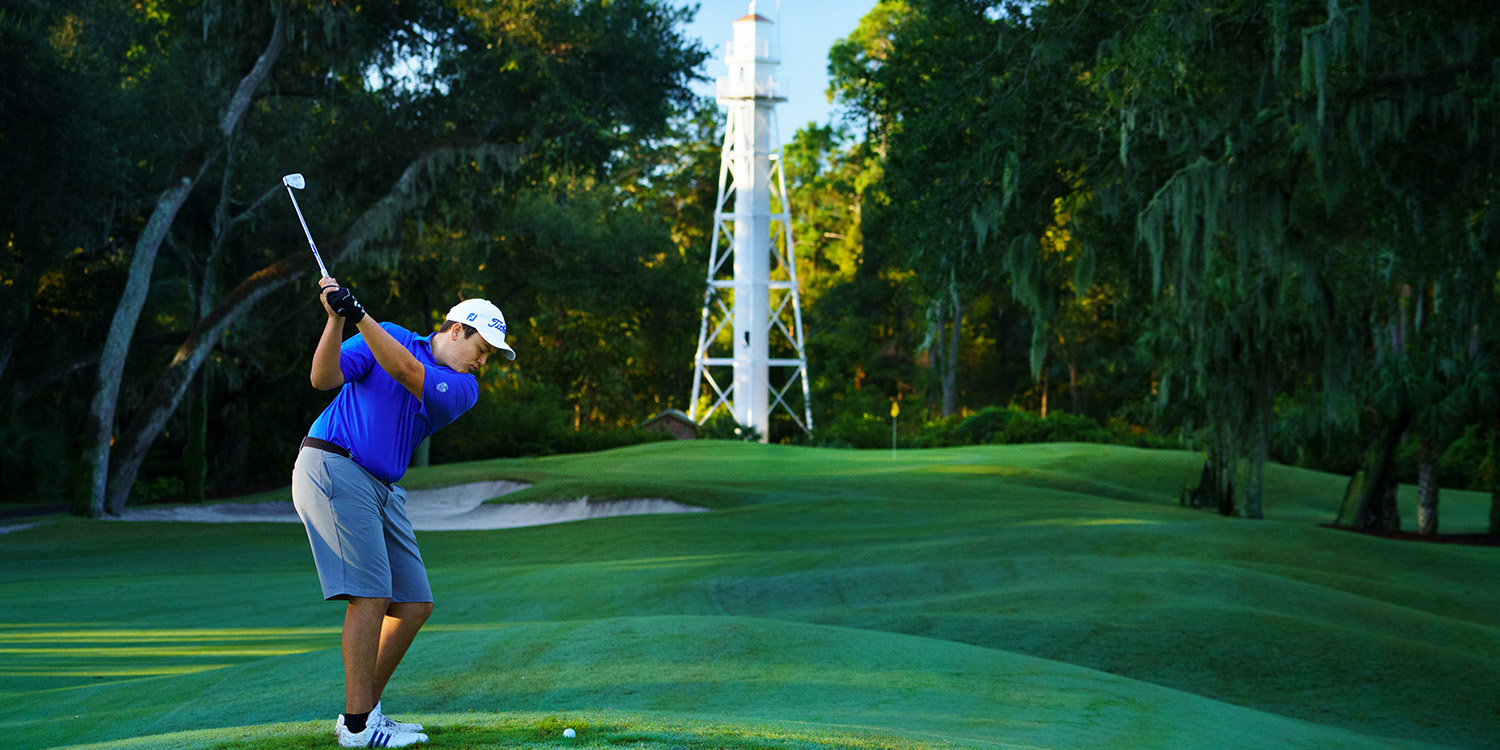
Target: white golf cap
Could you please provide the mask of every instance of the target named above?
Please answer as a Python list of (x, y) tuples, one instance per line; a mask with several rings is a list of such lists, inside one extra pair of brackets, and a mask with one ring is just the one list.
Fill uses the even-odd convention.
[(508, 360), (515, 360), (516, 354), (505, 341), (506, 327), (505, 319), (499, 308), (486, 300), (477, 298), (463, 301), (453, 307), (446, 316), (446, 320), (459, 322), (477, 329), (485, 341), (499, 349)]

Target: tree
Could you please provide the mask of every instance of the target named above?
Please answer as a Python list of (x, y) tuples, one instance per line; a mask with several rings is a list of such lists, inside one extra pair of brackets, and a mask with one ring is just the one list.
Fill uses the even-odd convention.
[[(155, 171), (156, 196), (125, 243), (131, 264), (99, 364), (87, 455), (92, 468), (78, 510), (98, 514), (123, 508), (142, 462), (209, 354), (248, 309), (306, 270), (305, 251), (277, 262), (270, 246), (300, 246), (296, 226), (259, 221), (280, 188), (273, 188), (288, 162), (302, 166), (319, 190), (303, 197), (312, 227), (343, 226), (324, 241), (325, 253), (350, 263), (393, 263), (407, 225), (405, 217), (429, 211), (466, 169), (489, 174), (496, 197), (548, 181), (557, 172), (605, 174), (626, 145), (661, 134), (670, 116), (693, 101), (685, 83), (705, 53), (683, 39), (677, 25), (686, 12), (645, 0), (621, 2), (540, 2), (474, 7), (422, 2), (380, 7), (270, 8), (256, 4), (123, 6), (101, 5), (75, 19), (78, 50), (111, 23), (136, 35), (99, 53), (99, 86), (141, 106), (177, 106), (179, 167), (170, 173), (159, 166), (169, 158), (138, 150), (123, 159)], [(164, 359), (148, 393), (125, 367), (138, 320), (184, 320), (186, 340)], [(419, 73), (401, 80), (391, 74), (397, 60), (423, 59)], [(146, 53), (121, 68), (111, 55), (133, 45)], [(162, 247), (172, 248), (166, 278), (152, 279)], [(183, 297), (161, 296), (157, 290), (181, 282), (192, 291)], [(27, 29), (32, 50), (43, 48), (40, 20)], [(123, 433), (115, 434), (116, 413), (132, 417)], [(219, 187), (215, 197), (194, 189), (205, 180)], [(17, 383), (12, 395), (35, 392), (35, 384)], [(149, 368), (157, 355), (154, 345), (140, 366)]]
[[(1138, 217), (1137, 236), (1149, 251), (1156, 285), (1173, 293), (1178, 311), (1199, 322), (1213, 311), (1203, 285), (1232, 268), (1236, 289), (1264, 291), (1244, 297), (1257, 327), (1246, 333), (1275, 343), (1275, 329), (1265, 326), (1289, 303), (1298, 312), (1301, 349), (1263, 346), (1264, 357), (1222, 373), (1242, 385), (1204, 403), (1211, 430), (1228, 431), (1239, 454), (1260, 465), (1264, 432), (1278, 384), (1263, 379), (1275, 371), (1318, 372), (1318, 390), (1333, 401), (1352, 386), (1353, 363), (1368, 356), (1369, 338), (1358, 317), (1368, 298), (1351, 294), (1380, 288), (1373, 280), (1390, 268), (1372, 248), (1387, 244), (1398, 263), (1430, 253), (1429, 238), (1459, 235), (1434, 230), (1436, 220), (1461, 225), (1483, 201), (1453, 200), (1408, 161), (1440, 152), (1464, 167), (1449, 178), (1483, 192), (1485, 167), (1469, 170), (1474, 157), (1487, 164), (1495, 150), (1474, 128), (1487, 102), (1464, 84), (1485, 67), (1483, 11), (1469, 4), (1408, 8), (1299, 2), (1207, 4), (1189, 0), (1159, 5), (1121, 24), (1130, 31), (1106, 45), (1103, 63), (1091, 74), (1108, 105), (1097, 114), (1100, 131), (1109, 134), (1111, 159), (1095, 160), (1091, 177), (1107, 213)], [(1393, 438), (1388, 433), (1376, 440), (1357, 512), (1341, 513), (1341, 524), (1372, 518), (1370, 500), (1383, 492)], [(1380, 429), (1399, 437), (1408, 418), (1398, 409)], [(1384, 219), (1392, 198), (1408, 211), (1393, 224)], [(1256, 394), (1257, 408), (1247, 410), (1231, 393)], [(1413, 128), (1423, 118), (1457, 127)], [(1183, 328), (1189, 337), (1218, 327)], [(1404, 89), (1396, 107), (1392, 92)], [(1454, 267), (1451, 255), (1438, 264)]]
[[(1311, 134), (1308, 150), (1315, 163), (1329, 203), (1367, 207), (1369, 237), (1385, 247), (1370, 272), (1380, 293), (1372, 347), (1385, 365), (1370, 389), (1399, 427), (1415, 422), (1426, 478), (1418, 528), (1436, 531), (1436, 486), (1431, 469), (1436, 442), (1462, 431), (1475, 394), (1486, 392), (1491, 358), (1483, 345), (1494, 298), (1496, 186), (1493, 176), (1500, 153), (1500, 140), (1484, 123), (1493, 122), (1500, 43), (1484, 3), (1463, 3), (1417, 8), (1399, 8), (1363, 3), (1329, 9), (1325, 21), (1306, 30), (1302, 85), (1317, 98), (1299, 113)], [(1337, 522), (1356, 527), (1380, 518), (1372, 489), (1351, 487)], [(1380, 434), (1362, 473), (1388, 475), (1390, 467), (1371, 463), (1385, 459), (1390, 436)]]
[[(74, 390), (53, 388), (56, 381), (99, 362), (86, 343), (96, 330), (89, 310), (114, 303), (103, 298), (116, 274), (115, 257), (134, 229), (117, 223), (137, 208), (140, 179), (130, 158), (152, 148), (138, 103), (118, 86), (118, 75), (138, 75), (140, 64), (121, 63), (116, 56), (136, 43), (147, 30), (118, 9), (88, 17), (51, 3), (20, 2), (9, 4), (0, 19), (0, 71), (10, 83), (0, 89), (0, 161), (7, 165), (0, 187), (0, 382), (5, 386), (0, 431), (4, 433), (4, 481), (11, 492), (24, 492), (40, 482), (67, 475), (65, 456), (74, 450), (56, 424), (77, 422)], [(66, 339), (37, 335), (55, 322), (65, 323)], [(37, 394), (55, 394), (56, 398), (36, 399)]]
[[(1044, 120), (1054, 109), (1030, 120), (1029, 96), (1046, 96), (1029, 86), (1028, 43), (1017, 7), (1002, 7), (1002, 17), (994, 21), (988, 2), (923, 2), (878, 4), (849, 38), (840, 42), (831, 53), (832, 93), (860, 116), (883, 159), (881, 187), (888, 238), (900, 248), (927, 303), (925, 347), (936, 372), (944, 416), (957, 412), (958, 368), (965, 300), (999, 283), (1001, 276), (1032, 273), (1038, 239), (1050, 222), (1052, 206), (1066, 182), (1040, 138), (1053, 124)], [(1034, 284), (1020, 294), (1030, 310), (1049, 316), (1054, 300), (1043, 284)], [(1036, 341), (1045, 341), (1045, 324), (1033, 326)], [(1040, 372), (1041, 357), (1033, 356), (1033, 370)]]
[[(85, 431), (92, 438), (86, 452), (92, 469), (86, 497), (86, 509), (89, 515), (97, 516), (103, 513), (110, 451), (120, 381), (131, 338), (145, 301), (157, 253), (179, 211), (198, 182), (218, 155), (219, 146), (199, 136), (186, 143), (181, 165), (169, 178), (135, 242), (125, 289), (114, 315), (99, 363), (98, 377)], [(285, 16), (277, 13), (260, 56), (229, 93), (217, 120), (214, 137), (221, 143), (235, 137), (254, 92), (266, 78), (285, 45)]]

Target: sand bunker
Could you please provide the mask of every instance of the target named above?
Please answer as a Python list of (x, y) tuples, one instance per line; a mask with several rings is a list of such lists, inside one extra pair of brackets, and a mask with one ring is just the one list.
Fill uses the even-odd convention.
[[(501, 529), (541, 525), (615, 516), (702, 512), (708, 509), (655, 498), (636, 498), (613, 500), (594, 500), (584, 497), (568, 501), (541, 503), (483, 504), (487, 500), (526, 488), (528, 484), (504, 481), (488, 481), (434, 489), (408, 491), (407, 513), (415, 529), (424, 531)], [(119, 521), (170, 521), (216, 523), (239, 522), (300, 522), (291, 500), (249, 504), (229, 503), (195, 506), (127, 508)]]

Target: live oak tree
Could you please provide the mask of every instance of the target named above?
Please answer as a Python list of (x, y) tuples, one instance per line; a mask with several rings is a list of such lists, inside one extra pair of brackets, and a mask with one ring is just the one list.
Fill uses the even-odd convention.
[[(135, 242), (122, 297), (117, 305), (99, 362), (98, 376), (85, 428), (85, 455), (91, 471), (78, 508), (94, 516), (103, 514), (120, 383), (131, 339), (145, 303), (157, 254), (179, 212), (197, 185), (221, 154), (224, 145), (236, 137), (254, 93), (269, 74), (286, 43), (285, 13), (278, 12), (270, 23), (259, 55), (243, 74), (224, 74), (218, 96), (216, 117), (205, 122), (207, 112), (199, 112), (183, 141), (180, 165), (169, 174)], [(143, 70), (144, 76), (183, 76), (180, 66), (203, 66), (211, 48), (208, 44), (199, 47), (185, 46), (161, 50), (163, 71)], [(156, 38), (173, 35), (172, 25), (177, 25), (176, 34), (186, 34), (180, 20), (168, 17)], [(235, 45), (219, 46), (227, 40), (218, 37), (212, 44), (232, 58), (238, 50)], [(248, 35), (259, 42), (260, 35)]]
[(887, 400), (908, 395), (915, 386), (915, 363), (908, 354), (920, 343), (921, 329), (906, 317), (900, 300), (905, 299), (898, 274), (893, 276), (883, 264), (880, 248), (866, 242), (864, 218), (869, 207), (878, 205), (881, 164), (870, 141), (854, 138), (839, 126), (807, 123), (784, 148), (808, 352), (815, 424), (835, 425), (845, 412), (862, 419), (865, 412), (885, 414)]
[(1321, 219), (1306, 213), (1307, 162), (1295, 152), (1285, 118), (1273, 116), (1293, 98), (1282, 65), (1277, 30), (1262, 21), (1254, 4), (1209, 7), (1192, 1), (1162, 4), (1137, 14), (1122, 8), (1122, 32), (1102, 46), (1101, 61), (1089, 75), (1102, 105), (1092, 113), (1106, 144), (1087, 172), (1099, 196), (1093, 205), (1099, 210), (1135, 218), (1135, 236), (1147, 251), (1154, 289), (1170, 297), (1170, 304), (1158, 305), (1158, 327), (1151, 332), (1163, 396), (1195, 402), (1212, 466), (1204, 474), (1224, 481), (1242, 461), (1248, 466), (1245, 515), (1260, 518), (1261, 468), (1267, 460), (1274, 396), (1284, 386), (1281, 373), (1301, 371), (1330, 349), (1316, 334), (1331, 331), (1331, 321), (1312, 319), (1304, 330), (1287, 318), (1325, 310), (1322, 259), (1299, 224)]
[[(75, 311), (113, 305), (97, 282), (116, 277), (115, 259), (139, 228), (122, 220), (140, 209), (143, 181), (131, 158), (164, 152), (141, 124), (149, 120), (136, 99), (118, 85), (120, 75), (138, 81), (140, 61), (122, 63), (125, 52), (149, 33), (121, 11), (86, 18), (54, 4), (12, 3), (0, 19), (0, 72), (9, 83), (0, 89), (0, 163), (7, 165), (0, 187), (0, 385), (4, 384), (0, 424), (0, 479), (11, 489), (25, 488), (35, 476), (67, 476), (68, 455), (75, 450), (57, 424), (76, 424), (80, 389), (61, 386), (100, 361), (87, 343), (98, 331), (94, 320)], [(67, 338), (38, 335), (58, 322), (67, 325)]]
[[(882, 158), (881, 187), (884, 239), (897, 248), (926, 302), (926, 348), (934, 364), (944, 417), (957, 412), (959, 350), (966, 300), (1000, 286), (1005, 276), (1026, 275), (1024, 300), (1033, 311), (1048, 316), (1056, 302), (1045, 284), (1037, 282), (1036, 248), (1066, 179), (1036, 139), (1056, 124), (1047, 119), (1060, 111), (1027, 107), (1031, 97), (1044, 97), (1045, 83), (1031, 87), (1026, 59), (1029, 42), (1015, 15), (997, 21), (989, 16), (990, 3), (882, 2), (830, 53), (831, 93), (855, 112)], [(1044, 318), (1034, 319), (1034, 342), (1046, 341)], [(1041, 357), (1033, 357), (1033, 368), (1039, 370)]]
[[(1500, 159), (1500, 141), (1494, 128), (1500, 39), (1487, 3), (1460, 3), (1415, 7), (1368, 3), (1329, 7), (1323, 18), (1307, 30), (1301, 79), (1313, 102), (1300, 113), (1327, 200), (1368, 207), (1365, 242), (1379, 243), (1382, 252), (1372, 253), (1370, 274), (1380, 295), (1371, 346), (1384, 360), (1373, 385), (1393, 423), (1414, 428), (1426, 477), (1420, 525), (1428, 534), (1436, 530), (1436, 490), (1431, 471), (1435, 442), (1461, 432), (1467, 422), (1484, 413), (1479, 396), (1489, 393), (1496, 336), (1492, 329), (1497, 259), (1495, 171)], [(1354, 526), (1378, 519), (1378, 487), (1368, 481), (1348, 492), (1338, 523)], [(1384, 448), (1392, 439), (1379, 434), (1361, 475), (1389, 475)]]
[[(1278, 382), (1278, 373), (1315, 373), (1317, 393), (1331, 403), (1358, 386), (1351, 363), (1370, 363), (1371, 328), (1361, 322), (1373, 291), (1377, 301), (1402, 286), (1377, 280), (1421, 258), (1448, 270), (1466, 265), (1457, 255), (1488, 246), (1485, 193), (1493, 190), (1494, 137), (1478, 126), (1491, 104), (1493, 41), (1478, 5), (1406, 6), (1299, 2), (1211, 4), (1188, 1), (1157, 5), (1126, 20), (1096, 73), (1109, 103), (1098, 118), (1118, 161), (1101, 161), (1093, 177), (1106, 201), (1139, 218), (1137, 236), (1148, 248), (1157, 283), (1173, 293), (1189, 339), (1238, 328), (1241, 340), (1265, 353), (1228, 369), (1222, 348), (1188, 347), (1185, 363), (1215, 372), (1218, 392), (1202, 401), (1211, 430), (1229, 435), (1236, 454), (1260, 465), (1275, 393), (1297, 384)], [(1364, 476), (1356, 478), (1339, 522), (1352, 525), (1393, 523), (1379, 498), (1389, 495), (1391, 452), (1413, 416), (1405, 401), (1381, 416)], [(1228, 274), (1246, 295), (1244, 324), (1218, 314), (1205, 282)], [(1276, 330), (1290, 305), (1300, 338), (1293, 347)], [(1454, 171), (1437, 178), (1413, 162), (1434, 158)]]
[[(931, 300), (961, 299), (962, 281), (983, 277), (1008, 286), (1033, 319), (1033, 371), (1043, 372), (1059, 312), (1101, 284), (1132, 296), (1145, 332), (1140, 350), (1158, 373), (1157, 392), (1179, 419), (1188, 418), (1209, 449), (1208, 475), (1224, 489), (1234, 474), (1245, 474), (1245, 515), (1260, 517), (1261, 468), (1269, 458), (1280, 397), (1295, 394), (1312, 439), (1345, 425), (1362, 401), (1371, 443), (1364, 470), (1352, 480), (1340, 524), (1394, 524), (1392, 453), (1407, 429), (1414, 427), (1428, 477), (1437, 445), (1466, 426), (1464, 414), (1480, 413), (1494, 345), (1484, 312), (1495, 304), (1496, 38), (1484, 3), (1411, 5), (1357, 2), (1059, 2), (882, 2), (831, 55), (834, 89), (883, 156), (883, 224)], [(1389, 348), (1395, 325), (1410, 327), (1421, 350)], [(942, 331), (947, 303), (933, 306), (929, 331)], [(964, 223), (972, 224), (973, 242), (947, 242)], [(1078, 239), (1046, 247), (1048, 232)]]
[[(315, 189), (302, 198), (327, 260), (344, 263), (394, 264), (409, 217), (420, 217), (462, 172), (486, 174), (492, 182), (491, 200), (503, 200), (520, 188), (549, 184), (548, 174), (602, 171), (623, 145), (652, 136), (692, 99), (685, 83), (705, 53), (683, 39), (677, 27), (685, 12), (644, 0), (593, 2), (516, 2), (472, 7), (445, 3), (313, 7), (237, 3), (101, 5), (62, 20), (77, 25), (78, 49), (105, 49), (93, 82), (140, 107), (172, 112), (172, 118), (144, 118), (172, 145), (154, 152), (138, 148), (125, 157), (150, 171), (140, 182), (155, 198), (136, 197), (138, 229), (123, 243), (130, 269), (121, 278), (124, 294), (107, 304), (115, 311), (99, 365), (85, 452), (90, 467), (75, 510), (93, 515), (120, 512), (149, 449), (176, 412), (191, 380), (247, 311), (312, 269), (299, 229), (279, 197), (279, 177), (285, 171), (305, 171)], [(150, 331), (190, 329), (176, 351), (132, 350), (137, 320), (146, 320)], [(107, 58), (113, 48), (88, 45), (131, 29), (118, 58)], [(192, 292), (186, 295), (161, 295), (162, 283), (180, 280)], [(119, 432), (122, 385), (131, 418)], [(416, 73), (403, 78), (396, 73), (417, 59)], [(126, 354), (147, 360), (125, 369)], [(165, 256), (167, 277), (153, 277)], [(159, 368), (142, 382), (139, 368)]]

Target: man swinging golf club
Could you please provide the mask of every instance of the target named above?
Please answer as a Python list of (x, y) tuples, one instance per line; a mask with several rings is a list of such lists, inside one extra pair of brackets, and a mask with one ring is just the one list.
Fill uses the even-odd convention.
[[(391, 323), (380, 324), (370, 317), (351, 293), (326, 274), (319, 281), (321, 302), (328, 316), (313, 356), (310, 383), (319, 390), (341, 389), (312, 425), (302, 443), (293, 472), (293, 501), (307, 531), (325, 599), (348, 601), (341, 638), (346, 688), (344, 711), (335, 722), (336, 741), (342, 747), (401, 747), (428, 740), (419, 724), (397, 722), (381, 713), (381, 695), (392, 674), (432, 610), (433, 597), (405, 505), (406, 491), (395, 484), (405, 473), (413, 450), (430, 434), (447, 425), (476, 403), (479, 388), (474, 374), (496, 351), (513, 361), (515, 354), (505, 341), (506, 325), (500, 309), (483, 299), (468, 299), (453, 307), (438, 332), (423, 337)], [(359, 334), (341, 344), (345, 320), (356, 325)]]

